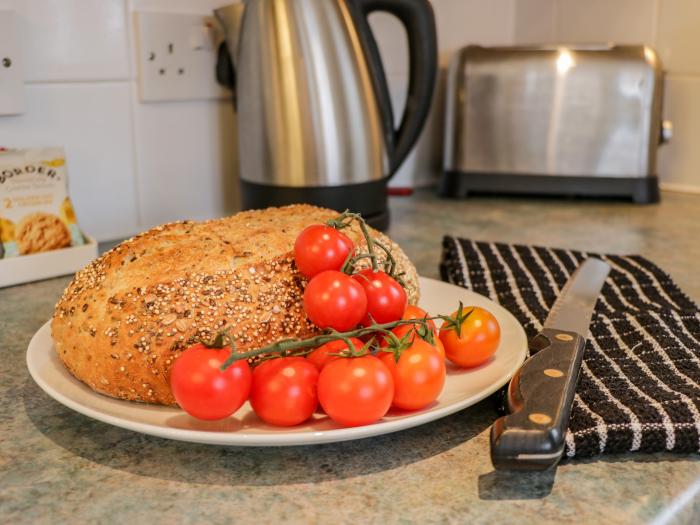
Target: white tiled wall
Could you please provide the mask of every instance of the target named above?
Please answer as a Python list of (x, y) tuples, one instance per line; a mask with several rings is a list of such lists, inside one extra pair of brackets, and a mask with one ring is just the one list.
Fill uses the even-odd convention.
[[(0, 145), (19, 147), (63, 145), (67, 152), (71, 192), (79, 219), (87, 231), (101, 240), (123, 237), (162, 222), (184, 218), (209, 218), (236, 211), (238, 198), (236, 174), (234, 114), (226, 101), (140, 104), (135, 84), (132, 12), (136, 10), (205, 13), (235, 0), (0, 0), (0, 7), (18, 12), (26, 75), (26, 112), (20, 116), (0, 117)], [(466, 43), (504, 44), (512, 42), (516, 0), (433, 0), (438, 27), (441, 65), (445, 66), (452, 51)], [(440, 81), (428, 124), (417, 146), (395, 178), (395, 185), (420, 185), (434, 180), (440, 168), (444, 82)], [(403, 29), (397, 21), (380, 13), (373, 21), (387, 67), (387, 74), (398, 123), (405, 99), (408, 68)]]
[[(26, 73), (26, 113), (12, 117), (0, 117), (0, 145), (20, 147), (63, 145), (67, 152), (71, 191), (78, 216), (86, 231), (103, 240), (125, 236), (154, 225), (175, 219), (216, 217), (236, 210), (238, 203), (235, 150), (235, 124), (231, 105), (224, 101), (140, 104), (135, 84), (132, 12), (136, 10), (204, 13), (235, 0), (0, 0), (0, 9), (7, 8), (18, 12)], [(516, 0), (433, 0), (438, 27), (441, 64), (445, 66), (453, 50), (468, 43), (505, 44), (512, 41)], [(418, 145), (394, 179), (396, 185), (420, 185), (434, 180), (440, 168), (444, 82), (440, 81), (430, 118)], [(387, 74), (398, 123), (405, 102), (408, 67), (403, 28), (391, 16), (378, 14), (373, 20), (387, 69)]]
[(559, 0), (555, 18), (556, 29), (558, 38), (577, 43), (613, 40), (620, 43), (630, 43), (649, 42), (653, 40), (654, 28), (654, 17), (656, 0)]
[(0, 144), (12, 147), (62, 145), (65, 149), (68, 163), (70, 191), (73, 196), (77, 214), (87, 232), (103, 239), (117, 238), (137, 230), (139, 224), (139, 212), (135, 198), (134, 155), (129, 86), (127, 82), (102, 82), (29, 84), (26, 88), (26, 111), (22, 116), (0, 117)]
[[(0, 9), (13, 9), (20, 19), (26, 79), (26, 112), (18, 116), (0, 117), (0, 145), (24, 147), (58, 145), (66, 147), (71, 178), (71, 190), (78, 215), (86, 230), (101, 240), (128, 235), (164, 221), (188, 217), (199, 218), (213, 217), (235, 211), (237, 203), (234, 114), (226, 101), (142, 104), (137, 99), (133, 53), (132, 12), (136, 10), (206, 13), (233, 0), (0, 0)], [(675, 121), (676, 138), (661, 150), (660, 171), (665, 182), (680, 188), (700, 188), (700, 149), (695, 147), (695, 137), (700, 137), (700, 1), (694, 0), (432, 0), (438, 28), (441, 73), (429, 121), (416, 147), (393, 181), (394, 185), (422, 185), (435, 179), (440, 169), (443, 119), (444, 69), (455, 49), (473, 42), (490, 45), (518, 42), (614, 40), (628, 42), (642, 40), (657, 46), (668, 70), (666, 114)], [(372, 20), (386, 67), (397, 123), (405, 101), (408, 67), (403, 30), (389, 15), (375, 15)]]
[(233, 113), (231, 105), (221, 101), (195, 101), (182, 103), (142, 104), (138, 101), (133, 54), (132, 12), (136, 9), (210, 14), (212, 9), (232, 0), (0, 0), (0, 7), (15, 10), (20, 20), (26, 79), (26, 112), (18, 116), (0, 117), (0, 145), (15, 147), (64, 146), (67, 154), (71, 193), (79, 220), (86, 231), (101, 240), (120, 238), (169, 220), (220, 216), (237, 210), (237, 191)]
[(558, 0), (518, 0), (515, 11), (514, 30), (514, 40), (516, 43), (545, 42), (555, 41), (555, 17), (556, 13), (555, 4)]
[(20, 18), (20, 31), (25, 59), (25, 77), (30, 82), (86, 81), (128, 79), (129, 59), (127, 48), (126, 6), (122, 0), (0, 0), (0, 6), (15, 10)]
[(515, 11), (515, 42), (520, 43), (541, 43), (550, 42), (585, 43), (595, 42), (644, 43), (657, 49), (666, 72), (664, 116), (674, 123), (674, 136), (670, 143), (660, 148), (658, 171), (664, 188), (685, 191), (700, 192), (700, 89), (700, 0), (517, 0)]
[(135, 111), (135, 137), (139, 152), (137, 159), (138, 187), (142, 222), (149, 225), (178, 220), (184, 218), (203, 219), (225, 215), (238, 208), (237, 195), (237, 181), (233, 174), (235, 145), (233, 111), (231, 105), (225, 102), (192, 101), (173, 104), (140, 104)]
[[(433, 183), (441, 171), (445, 80), (447, 64), (454, 51), (468, 44), (505, 45), (513, 43), (516, 0), (431, 0), (434, 10), (437, 28), (440, 69), (432, 107), (427, 123), (415, 148), (390, 182), (392, 186), (420, 186)], [(396, 122), (400, 121), (405, 101), (408, 78), (408, 62), (405, 42), (406, 36), (399, 22), (391, 16), (379, 13), (370, 18), (371, 25), (375, 33), (386, 70)]]
[(700, 75), (700, 0), (658, 0), (657, 48), (667, 68), (675, 73), (680, 74)]

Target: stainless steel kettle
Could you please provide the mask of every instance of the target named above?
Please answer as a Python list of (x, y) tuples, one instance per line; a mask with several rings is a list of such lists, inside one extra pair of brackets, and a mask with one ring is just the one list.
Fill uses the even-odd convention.
[[(380, 229), (388, 224), (386, 183), (410, 151), (419, 135), (429, 111), (436, 74), (437, 52), (434, 16), (428, 0), (246, 0), (214, 11), (224, 30), (227, 45), (220, 47), (217, 74), (219, 81), (233, 89), (237, 115), (242, 203), (245, 209), (297, 202), (306, 202), (342, 210), (348, 208), (361, 213)], [(404, 24), (408, 37), (410, 73), (406, 106), (399, 128), (395, 129), (387, 83), (376, 43), (367, 20), (374, 11), (385, 11), (397, 17)]]

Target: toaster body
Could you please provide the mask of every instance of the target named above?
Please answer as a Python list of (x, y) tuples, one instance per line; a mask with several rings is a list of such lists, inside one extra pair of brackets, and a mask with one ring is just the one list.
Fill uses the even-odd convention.
[(473, 192), (491, 192), (590, 195), (630, 197), (637, 202), (656, 202), (659, 196), (655, 159), (661, 136), (670, 129), (661, 124), (663, 76), (656, 52), (645, 46), (618, 46), (572, 47), (565, 46), (489, 48), (471, 45), (455, 53), (448, 76), (444, 162), (444, 172), (440, 190), (443, 195), (464, 196)]

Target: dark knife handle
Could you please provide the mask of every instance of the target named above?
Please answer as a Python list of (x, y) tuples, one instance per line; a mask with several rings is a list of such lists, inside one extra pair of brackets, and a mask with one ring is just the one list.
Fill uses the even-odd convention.
[(507, 400), (509, 415), (499, 418), (492, 427), (490, 437), (492, 463), (496, 469), (523, 470), (544, 470), (557, 464), (563, 454), (565, 437), (586, 341), (584, 337), (572, 332), (545, 329), (530, 342), (539, 351), (525, 362), (521, 368), (512, 378), (508, 389)]

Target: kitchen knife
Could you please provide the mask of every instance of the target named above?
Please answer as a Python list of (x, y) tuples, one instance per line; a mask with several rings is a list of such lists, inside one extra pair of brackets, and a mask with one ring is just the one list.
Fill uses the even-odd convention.
[(491, 458), (495, 469), (526, 470), (544, 470), (558, 464), (564, 451), (565, 437), (589, 327), (595, 304), (610, 269), (608, 264), (596, 258), (586, 259), (570, 278), (562, 290), (546, 320), (542, 331), (529, 342), (532, 355), (512, 378), (507, 391), (507, 406), (510, 414), (496, 420), (491, 430)]

